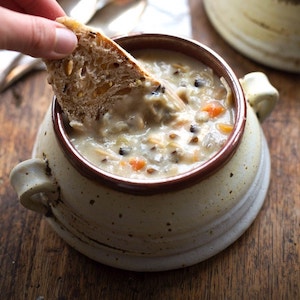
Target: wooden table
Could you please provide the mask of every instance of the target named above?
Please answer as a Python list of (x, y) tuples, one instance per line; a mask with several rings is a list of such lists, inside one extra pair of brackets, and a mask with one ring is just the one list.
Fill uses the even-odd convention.
[(42, 216), (27, 210), (20, 205), (8, 179), (10, 171), (15, 164), (30, 157), (37, 129), (51, 100), (52, 91), (46, 82), (46, 74), (42, 72), (33, 73), (0, 96), (0, 229), (0, 299), (7, 299), (144, 299), (300, 299), (299, 233), (300, 217), (300, 143), (300, 75), (282, 72), (267, 68), (253, 62), (242, 56), (226, 44), (210, 25), (204, 13), (201, 1), (191, 0), (194, 38), (210, 46), (222, 55), (232, 67), (238, 76), (257, 70), (265, 72), (280, 92), (280, 102), (270, 117), (264, 122), (263, 127), (270, 149), (272, 160), (272, 177), (269, 191), (263, 207), (253, 224), (239, 240), (216, 256), (194, 266), (183, 269), (158, 273), (138, 273), (119, 270), (94, 262), (72, 249), (56, 235)]

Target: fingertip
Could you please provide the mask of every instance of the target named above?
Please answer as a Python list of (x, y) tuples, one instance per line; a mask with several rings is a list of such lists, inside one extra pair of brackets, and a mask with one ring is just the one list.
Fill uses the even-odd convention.
[(65, 28), (60, 27), (56, 28), (56, 36), (55, 43), (51, 57), (51, 58), (56, 59), (62, 58), (68, 55), (73, 52), (73, 51), (76, 47), (78, 41), (76, 36), (73, 32), (66, 28)]

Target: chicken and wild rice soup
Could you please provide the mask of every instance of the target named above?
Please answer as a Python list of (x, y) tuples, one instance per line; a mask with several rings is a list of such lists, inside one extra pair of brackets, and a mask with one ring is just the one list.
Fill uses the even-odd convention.
[(211, 69), (200, 62), (182, 54), (165, 50), (135, 51), (133, 54), (148, 71), (161, 80), (167, 82), (168, 87), (175, 91), (182, 101), (181, 109), (174, 109), (175, 105), (171, 105), (168, 95), (164, 93), (164, 87), (160, 87), (160, 91), (155, 91), (141, 99), (126, 99), (125, 104), (117, 104), (100, 119), (89, 125), (71, 121), (69, 135), (74, 146), (84, 157), (103, 170), (125, 177), (142, 179), (170, 177), (190, 170), (196, 166), (205, 162), (218, 152), (227, 140), (234, 126), (235, 114), (231, 91), (223, 78), (218, 78)]

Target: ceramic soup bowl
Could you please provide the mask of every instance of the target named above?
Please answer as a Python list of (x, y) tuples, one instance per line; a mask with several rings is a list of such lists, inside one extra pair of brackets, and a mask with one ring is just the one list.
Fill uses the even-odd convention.
[(12, 170), (10, 180), (24, 206), (29, 209), (43, 214), (54, 229), (66, 242), (85, 255), (99, 262), (118, 268), (137, 271), (161, 271), (189, 266), (202, 261), (216, 254), (234, 242), (250, 225), (259, 212), (267, 193), (270, 176), (270, 160), (268, 148), (258, 118), (265, 118), (272, 110), (278, 98), (278, 93), (263, 73), (252, 73), (239, 80), (224, 60), (209, 48), (195, 41), (159, 34), (140, 34), (118, 38), (116, 41), (129, 52), (138, 49), (163, 49), (181, 52), (202, 62), (213, 69), (218, 76), (223, 76), (232, 90), (236, 116), (234, 127), (226, 143), (219, 152), (203, 164), (185, 173), (163, 179), (149, 180), (140, 180), (121, 177), (104, 172), (80, 155), (69, 140), (62, 111), (55, 98), (48, 111), (37, 135), (32, 158), (19, 164)]

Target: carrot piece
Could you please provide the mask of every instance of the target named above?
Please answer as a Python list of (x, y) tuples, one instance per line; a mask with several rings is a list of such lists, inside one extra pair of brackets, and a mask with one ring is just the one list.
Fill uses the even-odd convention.
[(135, 158), (131, 158), (129, 161), (129, 163), (131, 166), (131, 167), (134, 171), (138, 171), (145, 167), (146, 163), (146, 161), (140, 158), (136, 157)]
[(218, 116), (225, 111), (225, 107), (223, 105), (216, 101), (212, 101), (214, 102), (211, 102), (202, 107), (202, 109), (200, 110), (208, 112), (210, 118), (213, 118)]
[(218, 130), (224, 134), (228, 134), (232, 132), (233, 128), (233, 125), (231, 124), (220, 123), (218, 124), (217, 125)]

